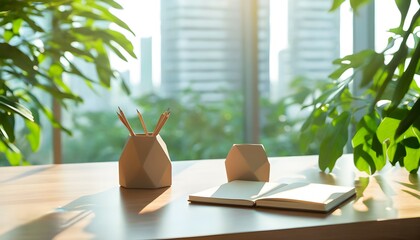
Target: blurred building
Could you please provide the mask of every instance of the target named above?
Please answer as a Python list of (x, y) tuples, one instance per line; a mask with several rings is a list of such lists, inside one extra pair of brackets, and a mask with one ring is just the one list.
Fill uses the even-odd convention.
[[(331, 5), (331, 0), (319, 0), (315, 1), (309, 0), (288, 0), (288, 49), (279, 53), (279, 84), (281, 89), (280, 94), (284, 96), (289, 93), (288, 85), (293, 78), (300, 76), (309, 80), (326, 79), (334, 68), (332, 61), (340, 57), (340, 11), (329, 12)], [(287, 72), (282, 72), (282, 70), (287, 70)]]
[(140, 53), (140, 63), (141, 67), (140, 82), (140, 91), (138, 91), (142, 94), (146, 94), (149, 93), (153, 91), (152, 69), (152, 39), (153, 38), (150, 37), (146, 38), (141, 38)]
[[(202, 102), (213, 102), (222, 101), (227, 95), (229, 91), (234, 90), (242, 92), (244, 81), (243, 75), (245, 66), (243, 57), (244, 45), (243, 32), (246, 27), (243, 23), (245, 18), (241, 5), (245, 1), (237, 0), (216, 0), (208, 1), (186, 0), (163, 0), (161, 4), (161, 91), (165, 96), (178, 97), (185, 88), (200, 94)], [(259, 26), (258, 41), (260, 94), (268, 97), (269, 87), (269, 0), (259, 0), (258, 22)]]

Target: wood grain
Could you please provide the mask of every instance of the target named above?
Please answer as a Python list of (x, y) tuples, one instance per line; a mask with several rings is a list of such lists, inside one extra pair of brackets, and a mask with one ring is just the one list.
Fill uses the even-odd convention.
[(353, 239), (358, 236), (364, 239), (420, 239), (420, 182), (418, 176), (409, 174), (403, 169), (397, 167), (384, 169), (380, 174), (369, 176), (355, 171), (351, 155), (346, 155), (339, 160), (332, 174), (321, 173), (317, 168), (317, 156), (287, 157), (270, 158), (271, 168), (271, 181), (278, 182), (306, 181), (342, 185), (356, 185), (357, 195), (329, 214), (280, 210), (191, 204), (187, 200), (189, 194), (227, 182), (223, 160), (209, 160), (173, 162), (173, 183), (171, 187), (149, 190), (121, 188), (118, 183), (118, 162), (31, 166), (25, 167), (0, 167), (0, 239), (160, 239), (165, 238), (244, 239)]

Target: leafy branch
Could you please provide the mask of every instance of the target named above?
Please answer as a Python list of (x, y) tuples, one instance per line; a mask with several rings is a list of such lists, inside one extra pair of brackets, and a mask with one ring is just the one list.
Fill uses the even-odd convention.
[(130, 28), (122, 21), (110, 12), (110, 8), (123, 9), (120, 5), (112, 0), (60, 0), (56, 1), (40, 0), (3, 0), (0, 6), (0, 102), (0, 152), (4, 152), (11, 165), (19, 164), (24, 159), (15, 143), (16, 137), (16, 116), (21, 117), (25, 121), (26, 137), (34, 151), (38, 149), (40, 138), (40, 128), (39, 115), (44, 114), (53, 125), (69, 133), (54, 117), (50, 108), (43, 103), (44, 96), (51, 96), (65, 108), (68, 102), (83, 102), (82, 98), (70, 88), (69, 82), (80, 81), (91, 88), (98, 86), (109, 88), (112, 79), (116, 79), (125, 87), (124, 81), (116, 71), (112, 69), (109, 60), (109, 51), (123, 60), (127, 61), (126, 55), (136, 58), (131, 43), (124, 34), (109, 28), (110, 23), (116, 24), (122, 31), (133, 34)]
[[(378, 53), (373, 50), (365, 50), (334, 61), (339, 67), (329, 76), (333, 81), (324, 87), (324, 93), (307, 107), (313, 108), (312, 113), (303, 126), (301, 136), (305, 138), (316, 139), (321, 142), (319, 161), (321, 171), (332, 171), (337, 160), (343, 153), (343, 149), (348, 141), (348, 133), (351, 126), (356, 125), (355, 132), (350, 131), (353, 149), (355, 166), (360, 170), (372, 174), (380, 170), (385, 166), (387, 161), (393, 165), (398, 164), (413, 173), (418, 171), (420, 163), (420, 90), (419, 83), (414, 80), (419, 77), (420, 63), (420, 52), (419, 37), (416, 30), (420, 23), (420, 9), (411, 17), (407, 16), (411, 1), (404, 1), (396, 0), (395, 3), (401, 14), (399, 26), (388, 31), (394, 35), (388, 39), (388, 45), (383, 51)], [(354, 10), (368, 2), (367, 0), (351, 0), (350, 3)], [(345, 0), (334, 0), (331, 10), (336, 10)], [(351, 77), (344, 80), (340, 78), (352, 71)], [(355, 92), (351, 91), (355, 84), (360, 91)], [(407, 29), (402, 28), (406, 22), (411, 23)], [(414, 40), (414, 47), (408, 44), (409, 39)], [(395, 47), (397, 51), (392, 52)]]

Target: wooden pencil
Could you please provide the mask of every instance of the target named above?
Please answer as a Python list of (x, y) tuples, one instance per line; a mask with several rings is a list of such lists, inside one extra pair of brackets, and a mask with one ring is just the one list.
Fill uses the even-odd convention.
[(148, 134), (149, 134), (146, 126), (142, 115), (138, 109), (136, 109), (137, 111), (138, 116), (141, 123), (143, 129), (146, 136), (148, 136)]
[(152, 136), (156, 136), (157, 134), (157, 129), (158, 129), (161, 122), (164, 116), (164, 114), (162, 113), (159, 118), (158, 122), (157, 122), (152, 134)]
[(127, 129), (129, 131), (129, 135), (132, 136), (133, 136), (128, 126), (127, 125), (127, 124), (124, 120), (122, 116), (117, 112), (118, 117), (123, 124)]
[(124, 124), (128, 130), (131, 136), (135, 136), (135, 134), (130, 124), (125, 116), (124, 112), (122, 111), (120, 107), (118, 107), (118, 108), (120, 112), (119, 116), (121, 117), (121, 121), (124, 121), (122, 122), (126, 124)]
[(154, 132), (153, 131), (153, 136), (154, 136), (158, 135), (161, 129), (165, 124), (170, 115), (170, 111), (168, 110), (164, 112), (161, 116)]

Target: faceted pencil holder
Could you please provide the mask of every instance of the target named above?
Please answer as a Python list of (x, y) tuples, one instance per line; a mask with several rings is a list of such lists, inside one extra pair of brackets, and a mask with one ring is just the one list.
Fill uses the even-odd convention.
[(238, 180), (259, 181), (264, 181), (268, 182), (270, 173), (270, 164), (267, 157), (265, 150), (262, 144), (234, 144), (230, 150), (226, 158), (225, 163), (226, 170), (228, 181)]
[(119, 182), (122, 187), (129, 188), (158, 188), (170, 186), (172, 182), (172, 167), (167, 148), (165, 143), (159, 134), (155, 136), (142, 134), (135, 134), (137, 135), (129, 136), (119, 160)]

